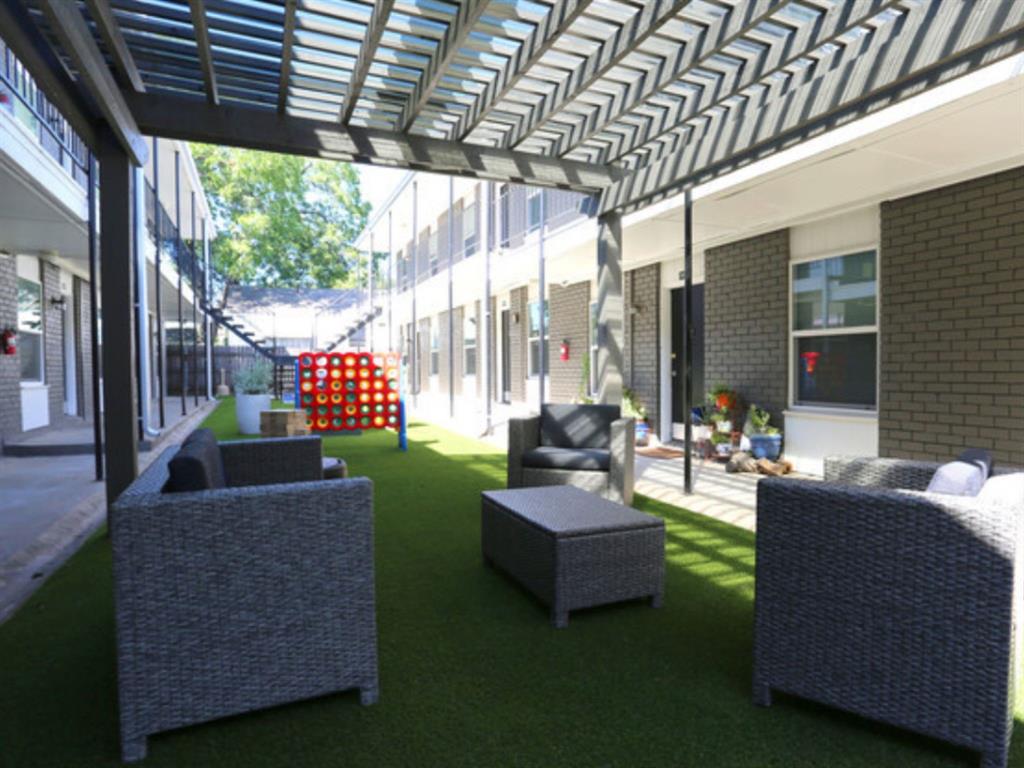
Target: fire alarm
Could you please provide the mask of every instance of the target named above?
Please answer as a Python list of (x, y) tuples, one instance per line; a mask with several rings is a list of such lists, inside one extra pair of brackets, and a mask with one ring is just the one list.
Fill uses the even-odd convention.
[(568, 361), (570, 358), (570, 340), (564, 338), (560, 346), (560, 361)]
[(0, 351), (4, 355), (12, 355), (16, 354), (17, 350), (16, 344), (17, 340), (17, 335), (15, 330), (8, 328), (3, 331), (2, 335), (0, 335)]

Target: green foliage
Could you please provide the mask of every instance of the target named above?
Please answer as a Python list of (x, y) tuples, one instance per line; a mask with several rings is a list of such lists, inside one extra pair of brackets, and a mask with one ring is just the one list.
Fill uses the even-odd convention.
[(582, 352), (581, 365), (581, 378), (576, 402), (582, 404), (591, 404), (595, 401), (589, 393), (589, 385), (591, 369), (591, 362), (589, 350)]
[(646, 408), (636, 393), (631, 388), (624, 388), (622, 396), (622, 415), (625, 417), (631, 417), (639, 421), (646, 421), (647, 417), (647, 413)]
[(276, 287), (341, 287), (354, 285), (359, 257), (352, 244), (366, 223), (370, 207), (362, 198), (357, 173), (350, 164), (242, 149), (192, 144), (191, 149), (210, 203), (218, 234), (211, 246), (214, 266), (229, 282)]
[(233, 382), (237, 392), (243, 394), (266, 394), (270, 392), (273, 379), (272, 366), (266, 360), (257, 360), (236, 372), (233, 377)]
[(761, 434), (770, 435), (779, 433), (779, 429), (770, 425), (771, 416), (767, 410), (759, 408), (756, 404), (751, 404), (748, 413), (748, 418), (754, 434)]

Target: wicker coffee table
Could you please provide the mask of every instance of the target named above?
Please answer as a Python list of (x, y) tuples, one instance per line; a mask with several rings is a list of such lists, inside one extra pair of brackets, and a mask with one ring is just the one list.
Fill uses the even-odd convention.
[(549, 486), (482, 493), (481, 541), (484, 560), (513, 577), (551, 608), (552, 623), (559, 629), (568, 625), (568, 611), (620, 601), (648, 597), (655, 608), (660, 606), (663, 594), (665, 528), (662, 520), (571, 486)]

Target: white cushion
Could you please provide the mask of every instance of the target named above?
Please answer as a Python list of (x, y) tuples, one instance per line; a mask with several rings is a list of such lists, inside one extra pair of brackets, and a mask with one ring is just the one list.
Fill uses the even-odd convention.
[(985, 482), (977, 497), (979, 502), (988, 505), (1012, 506), (1024, 508), (1024, 473), (1013, 473), (1009, 474), (992, 476)]
[(963, 496), (977, 496), (981, 490), (985, 481), (985, 473), (983, 468), (977, 464), (960, 461), (953, 461), (940, 466), (933, 476), (927, 488), (927, 492)]

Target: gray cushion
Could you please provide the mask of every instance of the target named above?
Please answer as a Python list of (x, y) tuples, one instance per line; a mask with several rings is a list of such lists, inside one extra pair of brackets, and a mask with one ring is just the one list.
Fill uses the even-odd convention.
[(211, 430), (195, 430), (183, 443), (168, 465), (169, 479), (164, 491), (171, 492), (185, 492), (217, 489), (226, 487), (223, 463), (219, 447)]
[(542, 406), (540, 425), (540, 445), (567, 448), (586, 448), (609, 449), (611, 441), (611, 424), (620, 418), (621, 412), (619, 406), (607, 405), (546, 404)]
[(982, 468), (985, 479), (992, 475), (993, 461), (990, 453), (986, 450), (974, 448), (966, 448), (957, 458), (958, 461), (970, 463), (979, 465)]
[(976, 496), (980, 491), (986, 479), (983, 467), (979, 464), (963, 461), (955, 461), (941, 465), (933, 476), (927, 488), (927, 492), (964, 496)]
[(523, 453), (522, 461), (523, 467), (550, 469), (609, 471), (610, 466), (610, 451), (605, 449), (587, 448), (562, 448), (543, 446)]

